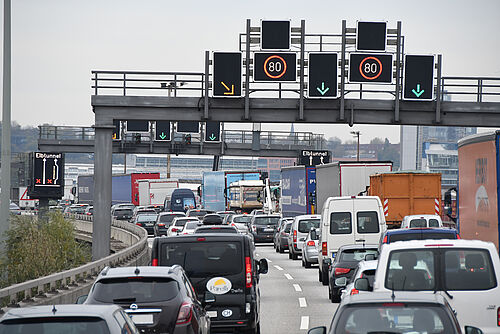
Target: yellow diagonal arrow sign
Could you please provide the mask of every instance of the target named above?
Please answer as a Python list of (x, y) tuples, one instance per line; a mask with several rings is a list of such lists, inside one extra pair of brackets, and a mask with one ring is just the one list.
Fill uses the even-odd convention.
[(224, 95), (234, 95), (234, 85), (231, 85), (231, 89), (223, 82), (221, 80), (221, 84), (226, 88), (227, 92), (224, 92)]

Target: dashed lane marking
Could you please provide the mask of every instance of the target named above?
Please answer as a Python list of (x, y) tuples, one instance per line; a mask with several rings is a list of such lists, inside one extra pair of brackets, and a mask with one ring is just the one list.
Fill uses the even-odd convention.
[(293, 277), (289, 274), (284, 274), (285, 277), (289, 280), (293, 280)]
[(299, 284), (293, 284), (293, 286), (296, 292), (302, 292), (302, 290)]
[(307, 303), (305, 298), (304, 297), (300, 297), (299, 300), (299, 306), (302, 308), (307, 307)]
[(303, 316), (301, 317), (300, 330), (307, 330), (309, 327), (309, 316)]
[(280, 271), (284, 270), (282, 267), (275, 265), (274, 266), (275, 268)]

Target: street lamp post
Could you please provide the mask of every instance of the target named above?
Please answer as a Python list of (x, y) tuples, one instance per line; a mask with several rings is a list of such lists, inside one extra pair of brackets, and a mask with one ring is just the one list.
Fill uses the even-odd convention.
[(360, 131), (352, 131), (350, 132), (353, 136), (357, 137), (357, 160), (359, 163), (360, 157)]

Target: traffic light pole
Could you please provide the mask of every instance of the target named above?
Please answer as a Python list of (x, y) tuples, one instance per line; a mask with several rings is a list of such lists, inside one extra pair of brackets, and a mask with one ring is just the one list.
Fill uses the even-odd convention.
[(244, 120), (248, 120), (250, 111), (249, 108), (249, 104), (250, 104), (249, 100), (250, 88), (249, 89), (250, 81), (250, 44), (251, 20), (247, 18), (246, 27), (246, 41), (245, 48), (246, 46), (245, 71), (245, 103), (244, 116)]
[(400, 120), (400, 115), (399, 111), (400, 106), (401, 76), (401, 21), (397, 21), (397, 31), (396, 66), (396, 78), (395, 99), (395, 103), (394, 120), (397, 124)]
[(442, 76), (441, 72), (442, 68), (442, 55), (438, 55), (437, 66), (437, 74), (436, 101), (436, 111), (435, 120), (437, 124), (441, 123), (440, 107), (441, 103), (441, 91), (442, 87), (441, 86), (442, 80)]
[(305, 60), (304, 62), (305, 52), (305, 20), (301, 20), (301, 36), (300, 59), (300, 88), (299, 92), (300, 96), (299, 105), (299, 119), (297, 120), (302, 121), (304, 118), (304, 66)]
[(345, 74), (346, 40), (346, 20), (342, 20), (342, 29), (341, 56), (340, 75), (341, 79), (340, 96), (339, 120), (342, 121), (345, 119)]

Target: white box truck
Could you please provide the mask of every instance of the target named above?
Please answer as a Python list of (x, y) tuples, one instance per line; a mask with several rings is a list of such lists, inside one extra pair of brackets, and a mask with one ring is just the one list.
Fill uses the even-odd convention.
[(146, 179), (142, 180), (137, 180), (139, 188), (139, 205), (143, 206), (152, 205), (163, 205), (167, 197), (169, 199), (174, 189), (176, 189), (180, 186), (178, 180), (166, 179)]

